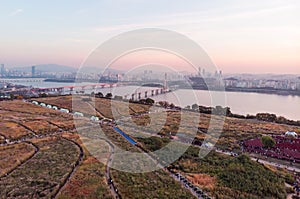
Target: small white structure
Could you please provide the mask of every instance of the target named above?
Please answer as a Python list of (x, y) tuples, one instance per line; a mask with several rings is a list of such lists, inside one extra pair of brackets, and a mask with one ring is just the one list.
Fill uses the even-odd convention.
[(92, 121), (99, 121), (99, 117), (93, 116), (90, 118)]
[(52, 106), (53, 111), (54, 110), (58, 110), (58, 107), (56, 106)]
[(75, 111), (74, 116), (83, 117), (84, 116), (83, 113), (77, 112), (76, 113)]
[(285, 136), (290, 136), (297, 137), (297, 133), (288, 131), (285, 133)]
[(46, 104), (44, 103), (40, 103), (40, 106), (45, 107), (46, 107)]
[(32, 104), (38, 105), (40, 104), (36, 101), (32, 101)]
[(67, 109), (62, 108), (61, 107), (60, 112), (65, 113), (69, 113), (69, 110)]
[(211, 143), (208, 142), (204, 144), (204, 147), (208, 149), (211, 149), (215, 146)]
[(52, 109), (52, 105), (47, 105), (47, 108)]

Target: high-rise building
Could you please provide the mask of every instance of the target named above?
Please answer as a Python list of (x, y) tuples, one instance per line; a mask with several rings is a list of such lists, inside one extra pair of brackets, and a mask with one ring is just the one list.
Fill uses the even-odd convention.
[(204, 68), (202, 71), (203, 78), (204, 77), (206, 76), (206, 72)]
[(198, 76), (202, 76), (201, 66), (200, 68), (199, 66), (198, 71)]
[(35, 68), (35, 66), (32, 66), (32, 72), (31, 70), (32, 74), (32, 77), (35, 77), (36, 73)]
[(218, 71), (216, 69), (215, 74), (215, 78), (218, 78)]
[(1, 77), (5, 77), (5, 69), (4, 64), (1, 64)]
[(163, 88), (165, 91), (168, 89), (167, 82), (167, 73), (165, 73), (164, 81)]

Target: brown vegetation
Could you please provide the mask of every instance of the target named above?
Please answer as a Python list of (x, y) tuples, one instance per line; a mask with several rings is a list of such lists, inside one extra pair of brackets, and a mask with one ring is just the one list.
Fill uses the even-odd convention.
[(26, 143), (19, 143), (21, 144), (17, 144), (6, 146), (4, 146), (0, 147), (0, 177), (1, 177), (14, 169), (25, 161), (35, 153), (35, 148), (33, 145)]

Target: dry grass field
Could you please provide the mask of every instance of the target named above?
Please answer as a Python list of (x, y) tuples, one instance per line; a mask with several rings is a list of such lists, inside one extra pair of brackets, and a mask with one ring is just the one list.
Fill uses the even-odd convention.
[(0, 147), (0, 177), (1, 177), (17, 167), (29, 158), (34, 154), (36, 149), (33, 145), (26, 143), (19, 143), (21, 144), (17, 144), (6, 146), (4, 146)]
[(8, 121), (1, 121), (0, 124), (1, 124), (0, 129), (0, 133), (8, 139), (11, 140), (16, 140), (29, 135), (33, 133), (32, 132), (28, 130), (19, 124), (14, 122)]
[(74, 165), (78, 158), (79, 154), (79, 150), (77, 146), (71, 142), (60, 138), (46, 138), (44, 139), (38, 139), (34, 140), (34, 143), (39, 149), (38, 153), (19, 167), (18, 167), (11, 173), (1, 179), (0, 183), (1, 197), (4, 198), (22, 198), (26, 197), (31, 198), (48, 198), (54, 195), (60, 186), (64, 181), (72, 169), (72, 165)]
[(79, 136), (75, 134), (66, 133), (62, 136), (78, 143), (83, 148), (84, 152), (84, 156), (83, 160), (69, 180), (65, 187), (64, 186), (57, 198), (60, 199), (78, 198), (95, 199), (108, 199), (112, 198), (107, 182), (105, 174), (106, 166), (97, 159), (91, 155), (83, 143)]
[(78, 168), (70, 180), (62, 190), (60, 194), (56, 197), (59, 199), (82, 198), (91, 199), (111, 199), (110, 191), (108, 187), (106, 178), (105, 177), (105, 166), (96, 159), (90, 156), (85, 158), (85, 159)]
[[(82, 161), (75, 170), (71, 177), (62, 188), (57, 197), (61, 199), (70, 198), (112, 198), (107, 183), (105, 165), (95, 158), (86, 147), (88, 143), (83, 144), (74, 128), (74, 118), (68, 114), (20, 101), (0, 102), (0, 143), (4, 143), (5, 137), (11, 140), (18, 140), (25, 137), (28, 142), (22, 142), (18, 144), (0, 147), (0, 182), (1, 198), (22, 198), (26, 197), (41, 198), (48, 198), (55, 195), (67, 178), (79, 156), (79, 147), (69, 140), (72, 140), (79, 144), (84, 151), (84, 156)], [(168, 111), (148, 113), (150, 107), (146, 105), (129, 104), (119, 101), (111, 101), (107, 99), (99, 98), (90, 101), (85, 101), (79, 98), (75, 103), (86, 110), (85, 114), (91, 114), (91, 110), (95, 105), (98, 117), (120, 118), (117, 122), (119, 127), (131, 136), (145, 148), (154, 151), (166, 145), (169, 141), (169, 136), (182, 137), (193, 135), (200, 140), (211, 137), (207, 132), (211, 116), (220, 121), (221, 117), (204, 114), (199, 114), (187, 111), (180, 112)], [(202, 160), (198, 159), (197, 148), (188, 152), (170, 167), (185, 175), (192, 182), (217, 198), (231, 198), (237, 195), (241, 198), (261, 198), (263, 194), (252, 187), (247, 190), (243, 187), (228, 181), (241, 177), (240, 181), (251, 182), (255, 184), (272, 198), (283, 198), (285, 194), (282, 185), (285, 173), (272, 168), (267, 168), (246, 159), (239, 159), (229, 158), (215, 153)], [(140, 174), (133, 174), (111, 169), (112, 178), (122, 198), (192, 198), (191, 194), (163, 170)], [(225, 118), (223, 131), (216, 146), (226, 149), (239, 149), (239, 141), (264, 134), (280, 134), (288, 130), (300, 133), (300, 128), (298, 127), (259, 121), (254, 119), (247, 119)], [(101, 127), (103, 136), (116, 146), (126, 151), (141, 152), (139, 148), (134, 146), (107, 125)], [(72, 96), (37, 98), (36, 100), (72, 110)], [(88, 126), (90, 119), (75, 118), (78, 125), (83, 127), (83, 139), (92, 139), (100, 136), (98, 131)], [(136, 167), (136, 162), (128, 162), (125, 156), (112, 164), (130, 163)], [(48, 135), (43, 138), (34, 138), (33, 134)], [(257, 176), (258, 181), (254, 181), (250, 176)], [(36, 149), (30, 142), (37, 146), (38, 152), (34, 155)], [(150, 135), (155, 135), (155, 139), (149, 139)], [(272, 186), (274, 190), (270, 190), (265, 186)], [(263, 181), (265, 185), (260, 184), (258, 180)], [(69, 133), (64, 133), (60, 130), (69, 131)], [(268, 179), (271, 175), (275, 180)], [(94, 143), (97, 149), (99, 143)], [(261, 177), (267, 178), (264, 182)], [(143, 113), (140, 117), (137, 113)], [(8, 176), (4, 175), (11, 171)], [(145, 167), (149, 166), (145, 163)]]
[(127, 199), (134, 199), (145, 198), (149, 199), (156, 198), (169, 199), (167, 198), (181, 199), (185, 199), (194, 198), (190, 192), (184, 188), (164, 171), (160, 170), (154, 172), (134, 174), (119, 171), (112, 169), (112, 175), (117, 187), (118, 187), (122, 198)]
[[(182, 112), (155, 113), (133, 117), (134, 118), (125, 118), (119, 121), (119, 124), (130, 134), (137, 137), (143, 136), (141, 132), (145, 132), (151, 135), (159, 135), (163, 136), (176, 135), (181, 135), (188, 134), (193, 135), (200, 140), (204, 140), (206, 138), (211, 138), (211, 134), (207, 132), (212, 116), (217, 121), (223, 122), (224, 126), (220, 125), (222, 131), (218, 140), (217, 145), (220, 148), (230, 150), (239, 150), (239, 142), (243, 140), (260, 136), (264, 134), (282, 134), (288, 131), (293, 131), (300, 134), (300, 127), (282, 124), (261, 121), (254, 119), (240, 119), (227, 117), (223, 119), (219, 116), (214, 116), (206, 114), (182, 111)], [(195, 123), (195, 118), (198, 118), (199, 122)], [(198, 126), (199, 131), (193, 127)]]

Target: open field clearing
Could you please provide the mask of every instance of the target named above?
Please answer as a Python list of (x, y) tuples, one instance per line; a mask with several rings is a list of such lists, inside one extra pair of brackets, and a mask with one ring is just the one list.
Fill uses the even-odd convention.
[(58, 138), (46, 138), (41, 140), (35, 139), (34, 143), (39, 149), (38, 153), (25, 163), (16, 169), (7, 176), (2, 178), (0, 182), (1, 198), (48, 198), (56, 194), (59, 188), (64, 182), (71, 171), (73, 166), (78, 159), (79, 155), (79, 148), (73, 143), (64, 139)]
[(25, 161), (29, 158), (35, 153), (36, 149), (33, 145), (26, 143), (19, 143), (21, 144), (17, 144), (6, 146), (4, 146), (0, 147), (0, 177), (14, 169)]

